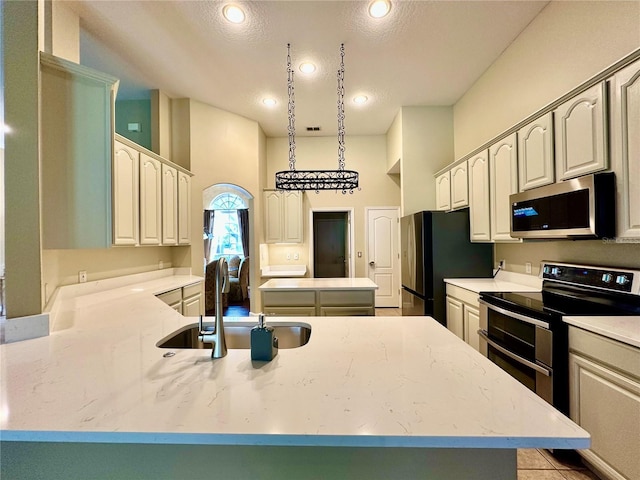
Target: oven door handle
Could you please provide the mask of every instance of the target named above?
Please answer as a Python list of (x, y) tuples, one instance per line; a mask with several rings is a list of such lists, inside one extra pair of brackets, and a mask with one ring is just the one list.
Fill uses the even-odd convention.
[(551, 376), (551, 371), (535, 363), (516, 355), (498, 344), (489, 338), (487, 332), (481, 329), (476, 333), (483, 339), (491, 346), (503, 354), (516, 361), (521, 364), (533, 369), (538, 372), (543, 374), (546, 376)]
[(549, 323), (530, 317), (490, 304), (484, 300), (480, 299), (479, 304), (483, 305), (487, 308), (496, 312), (515, 319), (520, 320), (524, 322), (538, 326), (549, 329)]

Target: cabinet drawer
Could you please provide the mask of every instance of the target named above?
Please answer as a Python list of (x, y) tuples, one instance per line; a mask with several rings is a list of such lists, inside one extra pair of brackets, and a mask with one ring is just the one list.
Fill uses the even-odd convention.
[(324, 306), (320, 308), (320, 316), (375, 316), (375, 311), (373, 307), (358, 307), (340, 306), (326, 307)]
[(472, 306), (479, 309), (479, 295), (472, 291), (447, 283), (446, 286), (446, 294)]
[(640, 349), (576, 327), (570, 326), (569, 331), (569, 350), (573, 352), (578, 352), (582, 355), (595, 359), (599, 362), (603, 363), (637, 379), (640, 379)]
[(267, 291), (263, 293), (263, 306), (311, 306), (315, 307), (315, 291)]
[(306, 307), (302, 306), (298, 307), (284, 307), (265, 307), (263, 310), (265, 315), (276, 316), (316, 316), (316, 307)]
[(177, 303), (182, 301), (182, 289), (179, 288), (159, 295), (156, 297), (161, 300), (165, 303), (169, 305), (173, 305)]
[(319, 303), (323, 306), (373, 306), (374, 302), (374, 295), (372, 291), (368, 290), (327, 290), (318, 292), (320, 296)]
[(202, 288), (202, 283), (200, 282), (195, 284), (183, 287), (183, 293), (182, 295), (184, 299), (200, 294), (201, 294)]

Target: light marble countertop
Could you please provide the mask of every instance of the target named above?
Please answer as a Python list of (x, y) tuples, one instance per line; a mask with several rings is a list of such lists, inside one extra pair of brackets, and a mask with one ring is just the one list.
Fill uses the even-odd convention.
[(542, 286), (542, 280), (537, 277), (530, 275), (518, 274), (510, 272), (499, 271), (495, 278), (445, 278), (444, 282), (477, 293), (484, 291), (493, 292), (540, 291)]
[(379, 288), (376, 284), (368, 278), (275, 278), (269, 280), (260, 286), (259, 289), (264, 291), (273, 290), (283, 290), (287, 289), (306, 290), (340, 290), (344, 289), (357, 290), (369, 290)]
[(624, 343), (632, 346), (640, 348), (640, 316), (568, 316), (562, 318), (566, 323), (607, 337)]
[(183, 317), (152, 294), (192, 282), (193, 278), (172, 278), (121, 287), (64, 300), (59, 307), (60, 325), (50, 336), (0, 346), (1, 374), (0, 434), (3, 441), (46, 441), (140, 443), (419, 447), (514, 448), (523, 447), (588, 448), (590, 435), (430, 317), (307, 317), (283, 319), (308, 323), (313, 328), (308, 345), (295, 349), (281, 350), (271, 363), (251, 363), (249, 350), (230, 350), (225, 358), (211, 361), (209, 350), (175, 350), (175, 356), (166, 359), (155, 344), (168, 334), (198, 319)]
[(269, 266), (265, 266), (261, 268), (261, 277), (304, 277), (306, 274), (306, 265), (273, 265)]

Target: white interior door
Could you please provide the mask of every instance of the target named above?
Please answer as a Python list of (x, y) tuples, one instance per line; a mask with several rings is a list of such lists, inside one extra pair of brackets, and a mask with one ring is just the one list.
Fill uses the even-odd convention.
[(399, 255), (399, 208), (367, 208), (367, 263), (368, 276), (378, 287), (375, 294), (375, 307), (399, 307), (400, 288)]

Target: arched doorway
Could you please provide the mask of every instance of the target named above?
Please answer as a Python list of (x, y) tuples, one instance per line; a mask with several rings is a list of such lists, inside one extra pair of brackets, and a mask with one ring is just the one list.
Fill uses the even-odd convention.
[[(252, 267), (250, 258), (253, 239), (251, 210), (253, 206), (253, 196), (243, 188), (232, 184), (216, 184), (203, 189), (203, 211), (204, 217), (203, 244), (205, 268), (205, 277), (207, 264), (224, 256), (229, 264), (231, 289), (226, 299), (225, 315), (243, 316), (249, 314), (251, 302), (250, 285)], [(207, 292), (207, 284), (205, 281), (205, 297), (212, 292)]]

